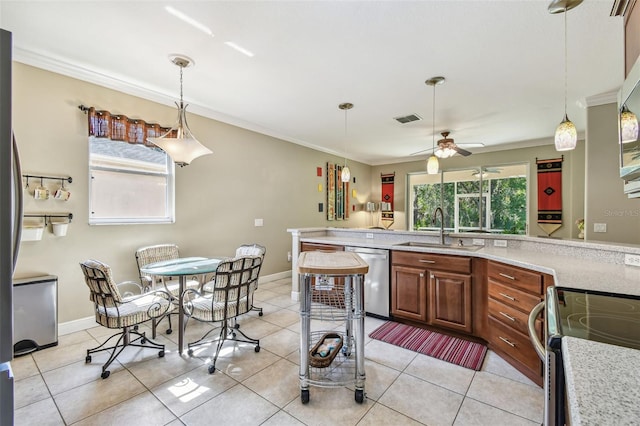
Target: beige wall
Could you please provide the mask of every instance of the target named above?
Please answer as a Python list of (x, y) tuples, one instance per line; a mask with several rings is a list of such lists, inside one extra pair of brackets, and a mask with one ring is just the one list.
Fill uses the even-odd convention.
[[(617, 121), (617, 104), (611, 103), (604, 105), (589, 107), (587, 111), (587, 131), (586, 172), (585, 177), (588, 190), (586, 197), (586, 223), (585, 232), (587, 240), (596, 241), (612, 241), (620, 243), (640, 244), (640, 199), (629, 199), (623, 192), (624, 181), (619, 177), (619, 151)], [(593, 223), (605, 223), (607, 227), (607, 233), (593, 233)]]
[[(506, 150), (487, 153), (477, 153), (467, 157), (457, 156), (444, 160), (440, 160), (440, 170), (467, 168), (481, 166), (497, 166), (507, 164), (525, 162), (529, 164), (529, 212), (528, 217), (529, 235), (545, 235), (541, 228), (537, 227), (537, 187), (536, 158), (543, 159), (559, 158), (563, 153), (556, 152), (552, 139), (544, 142), (551, 144), (534, 147)], [(551, 236), (560, 238), (575, 238), (578, 231), (574, 224), (576, 219), (583, 217), (584, 183), (584, 142), (580, 140), (575, 151), (564, 152), (563, 173), (563, 209), (564, 223), (562, 227)], [(380, 174), (396, 172), (396, 183), (394, 196), (395, 204), (395, 221), (391, 229), (406, 229), (406, 187), (407, 173), (426, 171), (426, 160), (421, 160), (412, 162), (375, 166), (372, 170), (372, 197), (379, 201), (381, 192)]]
[[(176, 169), (176, 224), (165, 225), (88, 226), (88, 155), (87, 118), (77, 107), (82, 104), (172, 126), (176, 118), (176, 109), (98, 86), (14, 62), (13, 73), (13, 120), (24, 173), (73, 177), (70, 200), (66, 202), (51, 199), (35, 201), (29, 193), (25, 198), (25, 212), (72, 212), (74, 216), (66, 237), (56, 237), (48, 230), (40, 242), (22, 242), (15, 278), (45, 274), (59, 276), (59, 322), (91, 316), (92, 309), (78, 263), (88, 258), (96, 258), (111, 265), (117, 281), (138, 279), (134, 253), (139, 246), (167, 242), (176, 242), (185, 256), (208, 256), (232, 255), (240, 243), (257, 242), (268, 247), (262, 276), (290, 270), (287, 254), (291, 249), (291, 239), (286, 228), (332, 225), (358, 227), (368, 225), (365, 212), (356, 212), (348, 222), (327, 222), (325, 213), (318, 213), (318, 202), (326, 203), (326, 192), (318, 192), (318, 182), (324, 184), (325, 177), (316, 177), (316, 167), (324, 167), (327, 161), (342, 162), (339, 158), (267, 136), (194, 115), (188, 116), (191, 129), (215, 154), (195, 160), (190, 166)], [(349, 165), (358, 183), (354, 185), (361, 203), (369, 196), (370, 166), (349, 161)], [(254, 218), (263, 218), (264, 227), (254, 227)], [(51, 188), (58, 186), (50, 181)]]
[[(82, 104), (168, 125), (175, 121), (176, 109), (102, 87), (14, 62), (13, 110), (14, 126), (22, 161), (23, 173), (73, 176), (71, 200), (65, 202), (54, 200), (36, 201), (27, 193), (25, 212), (71, 212), (75, 215), (66, 237), (56, 237), (48, 230), (40, 242), (22, 242), (16, 273), (17, 278), (42, 274), (59, 276), (59, 321), (64, 322), (90, 316), (92, 311), (78, 263), (88, 258), (100, 259), (112, 266), (117, 281), (137, 279), (134, 251), (140, 246), (165, 242), (176, 242), (185, 256), (210, 256), (231, 255), (238, 244), (256, 241), (268, 247), (263, 275), (287, 271), (291, 268), (286, 256), (292, 242), (286, 228), (324, 226), (362, 227), (371, 225), (369, 214), (361, 211), (353, 213), (349, 221), (328, 222), (325, 213), (318, 213), (318, 203), (326, 203), (326, 192), (318, 192), (318, 183), (325, 185), (325, 177), (316, 177), (316, 167), (324, 167), (327, 161), (342, 162), (341, 158), (195, 115), (188, 116), (191, 129), (214, 153), (176, 171), (176, 224), (166, 225), (88, 226), (88, 166), (87, 119), (76, 106)], [(640, 217), (630, 215), (640, 209), (640, 201), (627, 199), (622, 193), (622, 182), (617, 176), (617, 161), (615, 104), (588, 109), (588, 156), (581, 140), (576, 150), (564, 153), (563, 182), (564, 226), (552, 236), (563, 238), (576, 238), (575, 220), (585, 216), (585, 197), (588, 201), (586, 220), (607, 222), (609, 233), (595, 235), (607, 241), (640, 243)], [(559, 155), (549, 139), (547, 145), (455, 157), (441, 162), (441, 169), (528, 162), (530, 171), (529, 235), (543, 235), (536, 223), (537, 198), (535, 158), (555, 158)], [(426, 170), (425, 160), (373, 167), (350, 161), (352, 173), (356, 178), (357, 204), (380, 200), (380, 173), (396, 172), (395, 197), (396, 220), (391, 229), (406, 229), (405, 190), (407, 173)], [(264, 227), (254, 227), (254, 218), (264, 219)], [(589, 191), (585, 195), (585, 175)], [(588, 239), (595, 239), (593, 233), (587, 233)]]

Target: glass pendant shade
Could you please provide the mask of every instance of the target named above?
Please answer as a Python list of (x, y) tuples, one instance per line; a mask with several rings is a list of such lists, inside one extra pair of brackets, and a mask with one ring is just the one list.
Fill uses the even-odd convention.
[(181, 103), (178, 107), (178, 120), (177, 125), (168, 132), (161, 136), (156, 138), (148, 138), (148, 141), (154, 144), (166, 152), (177, 165), (182, 166), (188, 165), (195, 159), (204, 155), (212, 154), (212, 151), (200, 143), (193, 135), (188, 127), (186, 120), (186, 106)]
[(637, 116), (632, 112), (624, 105), (621, 111), (620, 118), (621, 139), (621, 143), (627, 143), (634, 142), (638, 139), (639, 133), (639, 129)]
[(438, 159), (435, 155), (431, 155), (428, 160), (427, 163), (427, 173), (430, 174), (438, 174), (439, 172), (439, 163)]
[(351, 176), (349, 167), (345, 164), (346, 165), (342, 168), (341, 175), (341, 181), (344, 182), (349, 182)]
[(555, 147), (557, 151), (565, 151), (575, 149), (577, 142), (577, 131), (575, 126), (568, 118), (566, 114), (565, 115), (564, 120), (559, 124), (556, 130), (555, 135)]
[(146, 139), (160, 148), (178, 165), (182, 167), (189, 164), (195, 159), (201, 156), (212, 154), (212, 151), (200, 143), (193, 135), (188, 126), (186, 118), (186, 106), (183, 102), (183, 69), (193, 64), (193, 60), (184, 56), (172, 55), (169, 59), (180, 68), (180, 103), (175, 102), (178, 109), (178, 117), (176, 125), (167, 132), (159, 137)]

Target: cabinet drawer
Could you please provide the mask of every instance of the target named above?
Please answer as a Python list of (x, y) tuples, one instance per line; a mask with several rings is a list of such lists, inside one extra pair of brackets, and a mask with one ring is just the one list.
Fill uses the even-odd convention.
[(397, 251), (392, 251), (392, 263), (429, 269), (462, 273), (471, 274), (471, 258), (459, 256), (439, 255), (435, 254)]
[[(518, 331), (526, 335), (528, 334), (528, 314), (498, 301), (490, 297), (488, 300), (488, 312), (493, 318)], [(536, 327), (536, 332), (539, 338), (542, 338), (542, 322), (539, 318), (535, 323)]]
[(530, 271), (516, 267), (489, 261), (487, 275), (493, 280), (507, 285), (510, 287), (516, 287), (524, 291), (538, 294), (542, 294), (542, 285), (543, 279), (541, 273)]
[(488, 289), (489, 297), (514, 308), (528, 315), (529, 312), (542, 300), (540, 295), (534, 295), (524, 292), (512, 287), (506, 286), (493, 280), (492, 278), (488, 278)]
[(327, 244), (317, 243), (305, 242), (301, 242), (301, 252), (308, 251), (344, 251), (344, 246)]
[(489, 340), (493, 346), (501, 350), (520, 362), (532, 370), (540, 374), (542, 364), (529, 339), (528, 335), (523, 335), (517, 331), (502, 324), (489, 316)]

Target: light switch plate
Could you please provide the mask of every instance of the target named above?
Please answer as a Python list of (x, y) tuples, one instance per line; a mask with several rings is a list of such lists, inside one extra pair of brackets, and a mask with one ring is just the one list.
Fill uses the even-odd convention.
[(507, 247), (507, 241), (505, 240), (494, 240), (494, 246), (499, 247)]
[(607, 224), (605, 223), (594, 223), (594, 232), (602, 233), (606, 233), (607, 231)]
[(472, 238), (472, 245), (479, 246), (484, 246), (485, 244), (485, 240), (483, 239), (478, 239), (474, 238), (473, 240)]
[(254, 226), (257, 227), (262, 227), (263, 225), (263, 219), (254, 219)]

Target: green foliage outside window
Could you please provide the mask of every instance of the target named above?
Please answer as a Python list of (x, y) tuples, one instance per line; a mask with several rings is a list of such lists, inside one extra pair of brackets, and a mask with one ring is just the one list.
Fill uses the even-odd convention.
[(479, 181), (475, 180), (456, 182), (414, 185), (413, 226), (415, 230), (439, 227), (439, 222), (433, 223), (433, 213), (438, 206), (442, 206), (444, 215), (444, 228), (450, 231), (455, 230), (455, 211), (456, 195), (462, 195), (459, 199), (458, 226), (460, 231), (478, 228), (497, 231), (509, 234), (526, 234), (526, 223), (527, 183), (525, 177), (513, 177), (509, 178), (483, 180), (483, 194), (490, 196), (490, 203), (489, 224), (485, 223), (487, 205), (483, 203), (482, 215), (483, 219), (481, 224), (480, 218), (479, 199), (478, 195)]

